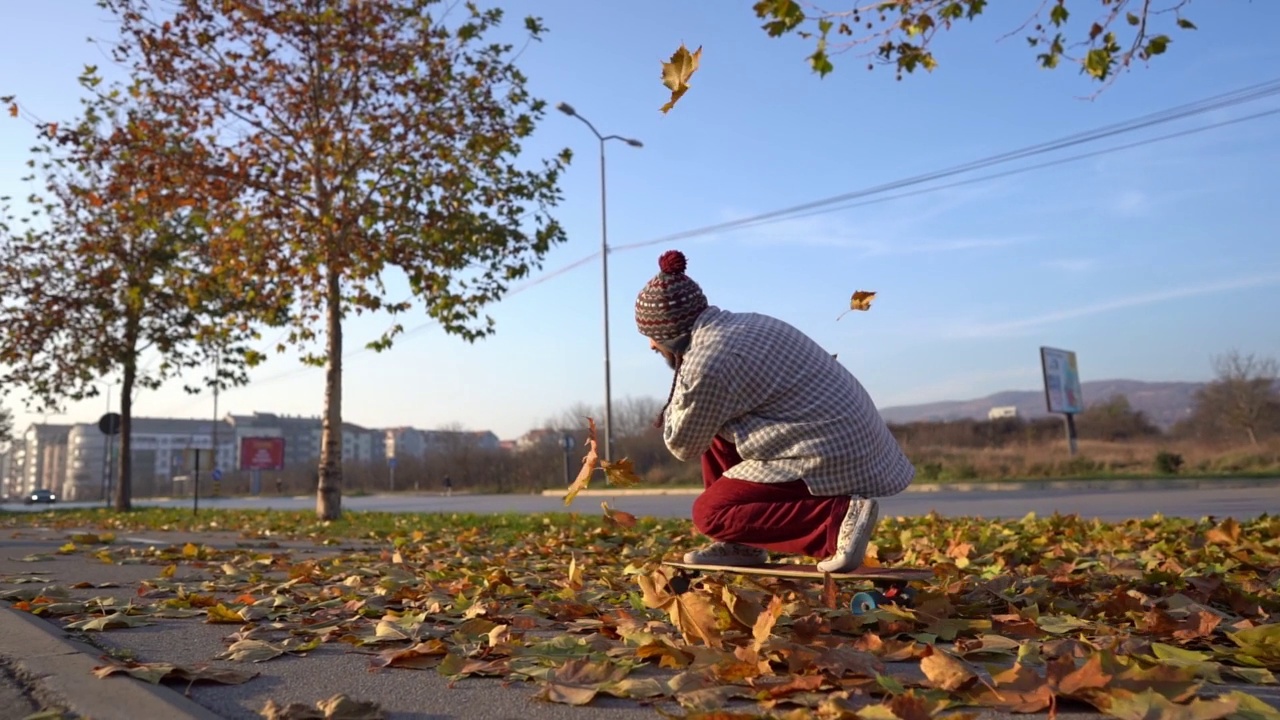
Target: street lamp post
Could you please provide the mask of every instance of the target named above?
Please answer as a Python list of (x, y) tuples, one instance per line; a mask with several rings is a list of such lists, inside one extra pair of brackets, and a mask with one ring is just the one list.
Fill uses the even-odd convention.
[(577, 113), (573, 107), (562, 101), (556, 108), (562, 112), (583, 122), (591, 131), (599, 142), (601, 205), (601, 245), (605, 360), (605, 415), (604, 458), (607, 462), (612, 460), (612, 446), (613, 432), (611, 386), (609, 322), (607, 212), (606, 168), (605, 159), (605, 142), (611, 140), (618, 140), (636, 148), (644, 147), (639, 140), (616, 135), (602, 135), (591, 122)]

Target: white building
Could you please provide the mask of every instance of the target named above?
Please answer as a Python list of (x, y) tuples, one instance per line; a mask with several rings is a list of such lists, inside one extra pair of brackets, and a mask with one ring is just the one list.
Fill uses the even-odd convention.
[[(131, 438), (132, 478), (132, 494), (141, 497), (174, 493), (173, 478), (190, 474), (195, 469), (196, 451), (200, 451), (199, 461), (202, 478), (212, 469), (210, 453), (216, 424), (218, 449), (216, 466), (225, 471), (234, 467), (236, 446), (233, 428), (224, 421), (153, 418), (133, 418)], [(106, 437), (95, 424), (78, 424), (71, 428), (68, 441), (65, 481), (60, 497), (70, 500), (95, 500), (104, 498), (109, 473), (113, 484), (118, 474), (121, 435)]]
[(10, 497), (22, 497), (39, 488), (48, 488), (61, 497), (61, 488), (66, 469), (68, 435), (71, 425), (31, 424), (21, 437), (12, 443), (10, 465), (11, 479), (7, 490)]
[(1017, 406), (1001, 406), (991, 408), (988, 413), (988, 420), (992, 420), (1004, 418), (1014, 418), (1018, 416)]

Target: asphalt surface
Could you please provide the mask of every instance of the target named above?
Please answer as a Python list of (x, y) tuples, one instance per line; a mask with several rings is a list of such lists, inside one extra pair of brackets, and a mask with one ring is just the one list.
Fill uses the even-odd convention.
[[(1149, 517), (1155, 514), (1196, 518), (1207, 516), (1243, 519), (1280, 511), (1280, 479), (1256, 481), (1207, 481), (1198, 487), (1163, 486), (1146, 482), (1108, 481), (1104, 486), (1075, 481), (1076, 489), (1061, 489), (1058, 482), (1041, 487), (992, 491), (947, 489), (904, 493), (880, 500), (880, 516), (915, 516), (935, 512), (945, 516), (971, 516), (989, 518), (1019, 518), (1030, 512), (1043, 516), (1056, 512), (1109, 521)], [(513, 513), (572, 512), (600, 514), (602, 502), (639, 516), (689, 517), (696, 492), (677, 494), (635, 494), (624, 491), (589, 491), (578, 496), (569, 507), (563, 503), (563, 491), (555, 490), (552, 495), (480, 495), (390, 494), (343, 498), (343, 509), (358, 511), (409, 512)], [(199, 508), (306, 510), (315, 508), (315, 497), (264, 497), (200, 498)], [(135, 506), (192, 507), (191, 497), (135, 501)], [(5, 510), (44, 511), (47, 506), (6, 506)], [(56, 507), (100, 506), (95, 503), (67, 503)]]
[[(158, 620), (156, 625), (91, 634), (96, 646), (40, 648), (43, 642), (21, 635), (38, 626), (53, 644), (65, 636), (57, 623), (14, 611), (0, 601), (0, 717), (20, 718), (54, 700), (97, 720), (113, 718), (183, 720), (202, 718), (257, 719), (267, 700), (312, 704), (340, 692), (359, 700), (377, 700), (392, 720), (428, 720), (456, 718), (539, 720), (660, 717), (656, 709), (630, 701), (601, 696), (583, 709), (536, 700), (536, 685), (470, 677), (452, 684), (436, 672), (398, 669), (370, 672), (368, 656), (355, 647), (325, 645), (305, 658), (285, 657), (247, 667), (261, 674), (243, 685), (152, 686), (120, 675), (98, 680), (90, 674), (108, 652), (137, 659), (247, 669), (245, 664), (215, 661), (236, 626), (206, 624), (198, 620)], [(882, 501), (882, 514), (938, 513), (990, 517), (1020, 517), (1028, 513), (1073, 512), (1106, 519), (1149, 516), (1154, 514), (1245, 518), (1280, 510), (1280, 485), (1224, 488), (1077, 490), (908, 493)], [(138, 581), (156, 576), (156, 566), (104, 564), (85, 554), (53, 555), (70, 532), (33, 528), (0, 536), (0, 578), (45, 573), (50, 584), (113, 583), (119, 587), (72, 589), (79, 600), (108, 594), (125, 600), (136, 593)], [(546, 512), (566, 509), (560, 496), (396, 496), (345, 498), (344, 506), (351, 510), (475, 512)], [(687, 517), (694, 495), (612, 495), (580, 495), (570, 510), (599, 513), (601, 501), (636, 514)], [(245, 542), (233, 533), (194, 535), (152, 532), (120, 535), (117, 541), (144, 545), (195, 542), (226, 547)], [(201, 507), (313, 508), (313, 498), (202, 499)], [(280, 543), (297, 554), (331, 554), (363, 545), (320, 547), (308, 542)], [(1280, 689), (1240, 685), (1242, 689), (1280, 708)], [(1098, 714), (1059, 708), (1058, 719), (1099, 718)], [(1011, 716), (986, 711), (981, 718), (1048, 718), (1047, 714)], [(21, 559), (39, 552), (52, 555), (34, 564)], [(186, 507), (190, 499), (164, 503)], [(19, 587), (0, 583), (0, 589)]]

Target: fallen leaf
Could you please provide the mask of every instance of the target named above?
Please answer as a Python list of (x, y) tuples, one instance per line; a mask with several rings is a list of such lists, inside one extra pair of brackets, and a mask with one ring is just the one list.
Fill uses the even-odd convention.
[(122, 673), (153, 684), (168, 682), (192, 683), (203, 682), (222, 684), (241, 684), (257, 676), (258, 672), (249, 672), (231, 669), (214, 668), (204, 665), (185, 666), (168, 663), (146, 663), (130, 661), (95, 667), (93, 671), (96, 677), (104, 678), (113, 674)]
[(387, 715), (376, 702), (356, 701), (343, 694), (339, 694), (318, 702), (313, 707), (300, 703), (292, 703), (282, 706), (270, 699), (259, 714), (268, 720), (385, 720)]

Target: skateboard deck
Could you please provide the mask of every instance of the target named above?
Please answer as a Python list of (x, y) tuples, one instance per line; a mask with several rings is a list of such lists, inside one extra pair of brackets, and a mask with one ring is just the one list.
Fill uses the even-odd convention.
[(852, 571), (825, 573), (812, 564), (774, 563), (746, 566), (707, 564), (693, 564), (681, 562), (667, 561), (664, 565), (687, 571), (700, 572), (718, 572), (765, 576), (782, 578), (822, 580), (829, 575), (833, 580), (867, 580), (904, 583), (931, 579), (934, 575), (932, 570), (924, 568), (888, 567), (861, 567)]
[(910, 608), (917, 592), (910, 586), (911, 582), (925, 581), (934, 577), (933, 571), (925, 568), (889, 567), (862, 567), (846, 572), (826, 573), (811, 565), (788, 563), (769, 563), (747, 566), (704, 564), (664, 561), (663, 565), (676, 569), (679, 573), (669, 581), (670, 590), (678, 594), (688, 592), (693, 585), (693, 578), (702, 573), (711, 572), (761, 576), (779, 578), (816, 580), (823, 583), (831, 595), (827, 601), (834, 608), (834, 582), (841, 580), (864, 580), (886, 590), (854, 593), (849, 603), (849, 610), (856, 615), (861, 615), (887, 603), (900, 604)]

